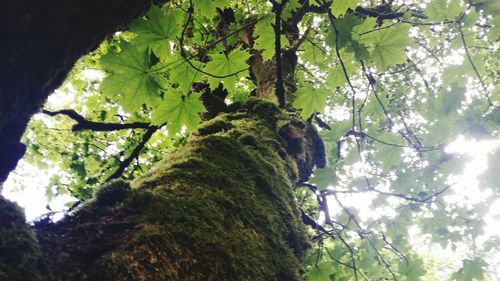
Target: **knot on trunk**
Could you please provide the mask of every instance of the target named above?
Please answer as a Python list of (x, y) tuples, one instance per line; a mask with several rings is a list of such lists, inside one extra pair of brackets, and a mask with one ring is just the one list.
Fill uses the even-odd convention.
[(278, 135), (278, 139), (287, 152), (293, 159), (297, 165), (298, 173), (298, 182), (306, 182), (309, 178), (315, 167), (323, 168), (326, 164), (325, 147), (323, 142), (316, 128), (308, 122), (303, 120), (295, 114), (282, 111), (275, 103), (264, 100), (252, 98), (243, 105), (236, 105), (237, 108), (242, 108), (251, 114), (254, 114), (265, 120), (265, 123), (273, 129)]
[(306, 182), (309, 178), (315, 167), (323, 168), (326, 165), (325, 150), (324, 144), (315, 127), (311, 124), (295, 116), (289, 116), (289, 122), (279, 128), (278, 133), (282, 144), (288, 153), (295, 161), (297, 165), (299, 175), (298, 182)]

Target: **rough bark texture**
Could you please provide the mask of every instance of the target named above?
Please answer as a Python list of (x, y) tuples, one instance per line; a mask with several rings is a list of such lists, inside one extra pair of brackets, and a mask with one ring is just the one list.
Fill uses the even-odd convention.
[[(293, 189), (294, 182), (306, 180), (315, 165), (324, 165), (323, 146), (314, 128), (295, 117), (282, 113), (273, 104), (254, 100), (241, 107), (233, 106), (229, 113), (223, 114), (207, 122), (187, 145), (173, 154), (157, 169), (135, 183), (113, 182), (98, 192), (93, 200), (72, 215), (55, 224), (45, 221), (38, 222), (33, 229), (26, 225), (22, 213), (16, 205), (0, 197), (0, 281), (111, 280), (301, 280), (300, 262), (309, 243), (295, 205)], [(146, 10), (152, 0), (67, 1), (63, 0), (36, 1), (30, 0), (8, 0), (0, 5), (0, 22), (2, 26), (0, 56), (0, 183), (4, 180), (24, 153), (24, 146), (19, 141), (29, 119), (39, 108), (51, 92), (60, 85), (77, 59), (94, 48), (107, 36)]]
[(38, 245), (31, 240), (25, 251), (29, 257), (26, 269), (34, 270), (33, 276), (41, 276), (39, 272), (47, 271), (45, 279), (30, 279), (14, 278), (20, 269), (10, 266), (0, 267), (0, 276), (11, 273), (11, 278), (2, 280), (301, 280), (301, 260), (308, 246), (308, 239), (295, 204), (293, 185), (298, 180), (305, 180), (315, 165), (324, 165), (322, 145), (314, 128), (297, 118), (283, 113), (272, 103), (252, 100), (243, 106), (233, 106), (230, 113), (223, 114), (205, 123), (189, 142), (171, 155), (153, 171), (130, 185), (120, 181), (114, 182), (100, 190), (93, 199), (74, 214), (57, 223), (39, 222), (35, 227), (41, 249), (44, 268), (40, 268)]
[(0, 36), (1, 40), (0, 49), (0, 156), (0, 182), (4, 181), (9, 173), (15, 166), (24, 153), (25, 148), (20, 139), (31, 116), (38, 111), (50, 93), (60, 85), (78, 58), (92, 50), (108, 36), (148, 9), (152, 0), (50, 0), (43, 1), (35, 0), (5, 0), (0, 5)]

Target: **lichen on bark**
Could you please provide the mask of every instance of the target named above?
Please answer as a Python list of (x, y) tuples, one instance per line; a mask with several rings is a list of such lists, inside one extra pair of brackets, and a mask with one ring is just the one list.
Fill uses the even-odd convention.
[(309, 244), (293, 195), (293, 185), (311, 172), (314, 164), (322, 165), (321, 151), (316, 150), (318, 137), (316, 131), (296, 117), (283, 113), (274, 104), (258, 100), (252, 100), (244, 105), (231, 106), (230, 111), (206, 122), (187, 144), (170, 155), (151, 172), (132, 183), (114, 182), (97, 193), (94, 200), (86, 204), (74, 214), (56, 223), (39, 223), (36, 228), (50, 280), (302, 280), (301, 263)]

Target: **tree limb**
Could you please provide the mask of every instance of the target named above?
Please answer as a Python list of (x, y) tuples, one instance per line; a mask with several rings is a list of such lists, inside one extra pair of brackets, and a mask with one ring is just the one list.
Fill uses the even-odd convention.
[(152, 136), (161, 126), (160, 127), (156, 126), (151, 126), (146, 132), (143, 136), (141, 142), (136, 146), (132, 152), (125, 160), (121, 162), (117, 170), (110, 176), (106, 179), (106, 181), (110, 181), (110, 180), (119, 178), (125, 170), (131, 163), (134, 159), (138, 157), (141, 151)]
[(55, 111), (44, 110), (41, 112), (50, 116), (63, 115), (67, 116), (77, 122), (72, 128), (71, 130), (74, 131), (90, 130), (95, 131), (114, 131), (128, 129), (147, 129), (151, 127), (151, 123), (137, 122), (125, 124), (119, 123), (106, 123), (90, 121), (86, 119), (80, 114), (73, 110), (67, 109)]

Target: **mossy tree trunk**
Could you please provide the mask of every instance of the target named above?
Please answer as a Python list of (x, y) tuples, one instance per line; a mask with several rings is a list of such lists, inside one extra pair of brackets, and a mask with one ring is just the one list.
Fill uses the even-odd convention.
[[(295, 117), (281, 112), (274, 104), (257, 100), (253, 100), (242, 106), (233, 106), (230, 113), (223, 114), (205, 123), (186, 145), (167, 157), (156, 169), (131, 184), (118, 181), (102, 188), (93, 199), (74, 214), (57, 223), (42, 222), (36, 223), (35, 230), (39, 244), (30, 242), (25, 258), (33, 272), (18, 272), (10, 267), (8, 271), (0, 269), (0, 274), (12, 272), (23, 278), (5, 280), (301, 280), (301, 260), (308, 246), (308, 240), (295, 203), (293, 188), (296, 181), (305, 180), (315, 165), (322, 165), (322, 145), (314, 128)], [(24, 226), (18, 223), (11, 231)]]
[[(101, 189), (94, 200), (58, 223), (38, 222), (34, 229), (26, 225), (22, 213), (16, 205), (0, 197), (0, 281), (61, 280), (301, 280), (301, 259), (309, 244), (293, 197), (293, 184), (307, 178), (315, 165), (323, 165), (322, 144), (313, 128), (295, 117), (282, 113), (272, 104), (254, 100), (243, 106), (233, 106), (229, 112), (207, 122), (187, 145), (168, 157), (159, 167), (134, 183), (114, 182)], [(60, 85), (77, 59), (94, 48), (106, 37), (146, 10), (152, 0), (49, 1), (19, 0), (0, 3), (0, 21), (4, 27), (1, 32), (0, 69), (0, 185), (24, 153), (24, 147), (19, 141), (29, 119), (39, 108), (51, 92)]]

